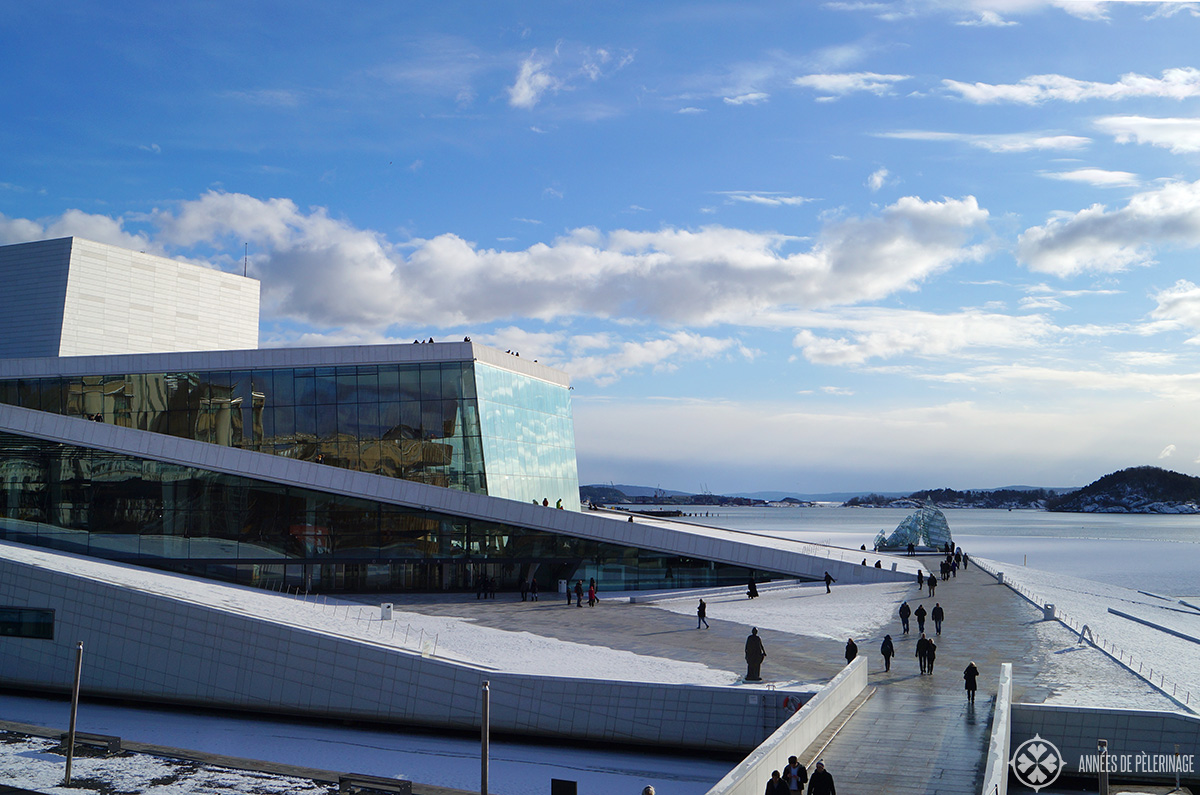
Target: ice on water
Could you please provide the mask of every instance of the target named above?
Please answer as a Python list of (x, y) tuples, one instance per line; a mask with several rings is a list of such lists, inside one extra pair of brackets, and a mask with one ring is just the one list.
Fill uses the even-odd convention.
[(941, 510), (931, 505), (919, 509), (902, 520), (890, 536), (885, 536), (881, 531), (875, 540), (875, 549), (906, 549), (910, 543), (916, 547), (928, 546), (937, 549), (942, 549), (953, 543), (947, 520)]

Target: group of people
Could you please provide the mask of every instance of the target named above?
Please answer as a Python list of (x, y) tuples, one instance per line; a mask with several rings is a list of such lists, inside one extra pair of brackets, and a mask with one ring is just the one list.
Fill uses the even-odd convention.
[(817, 761), (810, 777), (805, 766), (794, 756), (789, 756), (788, 763), (781, 774), (779, 770), (772, 771), (771, 776), (766, 785), (765, 795), (785, 795), (804, 792), (807, 784), (807, 795), (837, 795), (832, 776), (826, 769), (823, 761)]
[[(597, 587), (595, 578), (590, 578), (588, 587), (586, 593), (589, 607), (593, 607), (599, 602)], [(575, 598), (575, 603), (577, 607), (581, 607), (584, 594), (583, 580), (579, 579), (576, 583), (573, 590)], [(572, 599), (572, 590), (568, 588), (567, 595), (567, 605), (570, 606)]]

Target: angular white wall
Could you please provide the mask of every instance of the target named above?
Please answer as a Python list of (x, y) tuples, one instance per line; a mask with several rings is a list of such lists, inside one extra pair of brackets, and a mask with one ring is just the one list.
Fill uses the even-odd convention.
[(0, 294), (0, 358), (95, 355), (256, 348), (258, 343), (259, 281), (174, 260), (74, 237), (0, 247), (0, 276), (6, 288)]

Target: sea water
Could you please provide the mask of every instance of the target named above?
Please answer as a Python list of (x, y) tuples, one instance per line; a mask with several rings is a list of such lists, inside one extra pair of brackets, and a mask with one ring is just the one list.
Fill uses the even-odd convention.
[[(1178, 597), (1200, 596), (1200, 515), (1058, 513), (1035, 510), (945, 509), (954, 542), (971, 555)], [(683, 521), (853, 549), (866, 545), (868, 559), (875, 537), (882, 531), (889, 534), (913, 510), (896, 508), (796, 507), (726, 507), (656, 506), (662, 509), (683, 509)]]

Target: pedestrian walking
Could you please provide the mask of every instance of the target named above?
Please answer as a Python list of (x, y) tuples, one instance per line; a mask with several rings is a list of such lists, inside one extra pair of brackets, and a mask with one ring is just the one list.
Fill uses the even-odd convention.
[(963, 552), (962, 559), (962, 567), (965, 571), (968, 567), (969, 558), (967, 554)]
[(909, 618), (911, 614), (911, 609), (906, 602), (903, 601), (899, 609), (899, 614), (902, 624), (903, 634), (909, 634)]
[(914, 543), (910, 542), (907, 546), (907, 555), (911, 557), (915, 555), (915, 547)]
[(531, 597), (532, 601), (537, 602), (538, 600), (539, 587), (536, 578), (530, 582), (529, 590)]
[(930, 576), (927, 581), (928, 587), (928, 592), (931, 598), (934, 594), (935, 590), (937, 586), (937, 578), (933, 576)]
[(698, 622), (697, 629), (700, 629), (702, 623), (705, 628), (710, 628), (706, 619), (706, 604), (704, 600), (700, 598), (697, 610)]
[(924, 634), (922, 634), (916, 645), (915, 655), (918, 660), (921, 674), (926, 674), (928, 665), (927, 658), (929, 642), (926, 638)]
[(588, 597), (589, 607), (594, 607), (598, 601), (597, 590), (594, 580), (588, 590)]
[(926, 661), (927, 673), (932, 674), (936, 657), (937, 646), (933, 640), (929, 638), (926, 653)]
[(979, 675), (979, 671), (974, 661), (971, 661), (964, 671), (965, 688), (969, 705), (974, 704), (977, 687), (977, 679)]
[(824, 576), (824, 582), (826, 586), (827, 590), (827, 594), (831, 592), (831, 584), (837, 581), (832, 577), (828, 571), (825, 571)]
[(924, 572), (923, 568), (918, 570), (917, 580), (918, 590), (922, 590), (924, 586)]
[(913, 614), (917, 620), (918, 626), (918, 631), (923, 633), (925, 628), (925, 622), (927, 615), (927, 611), (922, 603)]
[(784, 770), (783, 777), (789, 792), (803, 792), (809, 777), (805, 766), (800, 762), (796, 756), (789, 756), (788, 765)]
[(787, 795), (789, 791), (787, 784), (781, 776), (780, 771), (776, 770), (771, 772), (771, 776), (766, 785), (765, 791), (765, 795)]
[(745, 646), (745, 656), (747, 667), (746, 681), (762, 681), (760, 670), (762, 662), (766, 655), (764, 646), (756, 628), (752, 628), (752, 633), (748, 636)]
[(571, 605), (573, 600), (572, 589), (568, 581), (567, 580), (566, 593), (566, 602), (567, 606)]
[(884, 660), (885, 668), (885, 672), (890, 672), (890, 663), (891, 659), (895, 654), (894, 646), (890, 635), (886, 635), (881, 644), (880, 650)]
[(940, 603), (936, 603), (931, 613), (931, 617), (934, 623), (937, 635), (941, 635), (942, 623), (945, 617), (943, 608), (941, 608)]
[(808, 795), (836, 795), (836, 791), (833, 779), (830, 773), (825, 768), (823, 761), (818, 761), (816, 765), (808, 786)]
[(574, 588), (576, 603), (577, 608), (582, 606), (583, 588), (582, 580), (579, 578)]
[(523, 602), (527, 601), (529, 589), (529, 585), (526, 580), (522, 579), (520, 586), (521, 601)]
[(750, 578), (748, 585), (747, 594), (748, 598), (753, 599), (758, 597), (759, 595), (754, 579)]
[(851, 637), (847, 642), (845, 650), (845, 656), (847, 664), (851, 663), (857, 656), (858, 648)]

